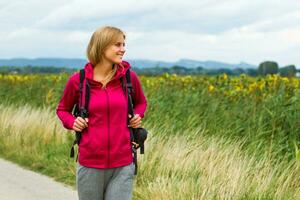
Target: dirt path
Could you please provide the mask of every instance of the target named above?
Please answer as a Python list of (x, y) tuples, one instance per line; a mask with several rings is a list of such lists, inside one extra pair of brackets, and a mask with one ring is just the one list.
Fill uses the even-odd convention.
[(17, 165), (5, 160), (0, 158), (0, 199), (3, 200), (78, 200), (77, 192), (70, 187), (64, 185), (60, 183), (56, 182), (52, 179), (48, 177), (22, 168)]

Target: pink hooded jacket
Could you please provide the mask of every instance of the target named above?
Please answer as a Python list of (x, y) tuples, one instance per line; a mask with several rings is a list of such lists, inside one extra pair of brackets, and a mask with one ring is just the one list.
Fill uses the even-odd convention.
[[(86, 78), (90, 84), (90, 97), (88, 110), (89, 116), (88, 127), (83, 130), (79, 148), (79, 162), (82, 166), (97, 168), (113, 168), (128, 165), (133, 162), (133, 158), (130, 141), (130, 132), (127, 123), (128, 110), (127, 93), (124, 93), (120, 79), (120, 77), (124, 77), (124, 81), (126, 84), (126, 72), (130, 67), (130, 63), (123, 61), (119, 65), (116, 73), (114, 77), (107, 85), (106, 89), (102, 89), (102, 83), (93, 80), (93, 67), (91, 63), (87, 63), (84, 69)], [(57, 107), (56, 112), (64, 127), (71, 130), (74, 124), (75, 118), (72, 114), (73, 105), (78, 102), (79, 96), (79, 73), (77, 72), (69, 78), (60, 101)], [(130, 69), (131, 80), (133, 87), (133, 93), (132, 97), (134, 102), (134, 113), (140, 115), (143, 119), (147, 104), (140, 82), (135, 72)]]

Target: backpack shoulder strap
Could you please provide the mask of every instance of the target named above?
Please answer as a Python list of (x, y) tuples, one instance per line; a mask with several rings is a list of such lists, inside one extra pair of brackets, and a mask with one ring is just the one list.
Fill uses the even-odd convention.
[(85, 73), (84, 69), (81, 69), (80, 71), (80, 75), (79, 90), (79, 96), (80, 94), (79, 98), (79, 102), (77, 103), (79, 103), (78, 107), (80, 108), (82, 104), (83, 87), (84, 77), (85, 77)]
[[(74, 115), (76, 116), (76, 117), (81, 115), (83, 111), (86, 115), (88, 115), (88, 109), (87, 111), (89, 101), (90, 93), (90, 88), (89, 83), (86, 79), (85, 89), (84, 87), (85, 73), (84, 69), (82, 69), (81, 68), (79, 76), (80, 74), (79, 91), (79, 100), (77, 105), (75, 105)], [(80, 132), (76, 132), (75, 137), (75, 139), (71, 148), (70, 157), (73, 158), (74, 156), (74, 145), (79, 145), (81, 137), (81, 133)], [(83, 103), (83, 96), (85, 94), (85, 100)], [(77, 163), (78, 155), (78, 154), (77, 153), (76, 161)], [(85, 92), (82, 91), (86, 90), (85, 91)]]
[[(126, 73), (126, 82), (128, 95), (130, 95), (132, 97), (132, 93), (134, 92), (131, 80), (130, 71), (130, 69), (128, 69)], [(132, 104), (134, 105), (133, 99), (131, 98), (132, 100)]]
[(122, 87), (123, 90), (125, 94), (127, 93), (128, 85), (132, 86), (131, 85), (130, 70), (129, 68), (126, 72), (125, 76), (126, 82), (126, 84), (125, 84), (123, 75), (120, 79)]
[[(126, 72), (126, 86), (123, 79), (121, 79), (123, 88), (123, 90), (127, 91), (128, 105), (128, 115), (129, 113), (132, 117), (134, 115), (133, 106), (134, 104), (133, 99), (131, 94), (132, 94), (133, 89), (131, 81), (130, 71), (129, 68)], [(136, 176), (137, 172), (138, 165), (137, 160), (137, 152), (134, 146), (132, 146), (132, 151), (134, 155), (135, 172), (134, 173)], [(132, 129), (134, 128), (129, 128), (130, 130), (130, 136), (131, 142), (135, 141), (136, 130)], [(128, 119), (127, 123), (129, 124), (129, 116)]]
[[(79, 85), (80, 99), (80, 107), (84, 107), (86, 110), (87, 112), (88, 106), (90, 95), (90, 86), (88, 81), (86, 80), (85, 79), (85, 71), (86, 70), (82, 69), (80, 71), (80, 81)], [(84, 94), (85, 96), (85, 97), (84, 101), (82, 100)], [(84, 89), (84, 81), (86, 82), (85, 87)]]
[(132, 114), (133, 112), (133, 108), (134, 102), (132, 97), (133, 89), (132, 83), (131, 81), (130, 70), (129, 68), (126, 72), (125, 76), (126, 80), (126, 84), (125, 85), (124, 78), (125, 77), (121, 77), (120, 79), (122, 86), (124, 94), (127, 95), (128, 101), (129, 114)]
[(126, 73), (126, 78), (128, 90), (129, 88), (131, 91), (129, 92), (132, 92), (132, 86), (130, 73), (130, 69), (128, 69)]
[(85, 73), (84, 69), (81, 69), (80, 72), (80, 84), (83, 84), (84, 79), (85, 75)]

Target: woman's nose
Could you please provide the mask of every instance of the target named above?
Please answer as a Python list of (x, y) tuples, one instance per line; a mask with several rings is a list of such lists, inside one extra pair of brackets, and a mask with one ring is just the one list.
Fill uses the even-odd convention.
[(124, 52), (126, 51), (125, 48), (126, 47), (122, 45), (121, 47), (121, 51)]

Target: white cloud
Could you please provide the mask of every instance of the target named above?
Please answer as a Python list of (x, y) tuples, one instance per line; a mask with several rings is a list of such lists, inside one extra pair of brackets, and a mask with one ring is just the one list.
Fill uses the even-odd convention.
[(84, 57), (86, 45), (93, 31), (101, 25), (111, 25), (119, 27), (127, 33), (127, 57), (168, 60), (176, 60), (182, 58), (188, 58), (200, 60), (218, 60), (228, 62), (236, 62), (243, 61), (256, 64), (267, 59), (277, 60), (283, 64), (294, 63), (300, 67), (300, 58), (295, 53), (300, 51), (300, 23), (300, 2), (293, 0), (280, 1), (268, 0), (254, 0), (250, 1), (242, 0), (226, 0), (222, 1), (212, 0), (184, 0), (154, 0), (150, 1), (128, 0), (119, 1), (97, 0), (49, 0), (39, 1), (35, 0), (19, 1), (0, 0), (0, 48), (5, 50), (0, 51), (0, 58), (9, 57)]
[(60, 7), (46, 16), (40, 20), (36, 22), (35, 26), (44, 28), (48, 29), (49, 28), (70, 29), (74, 29), (80, 28), (80, 24), (82, 26), (93, 24), (93, 29), (96, 21), (98, 21), (99, 26), (103, 21), (110, 21), (111, 19), (118, 18), (118, 21), (122, 21), (123, 17), (127, 18), (128, 15), (137, 14), (143, 14), (143, 12), (147, 12), (148, 9), (153, 9), (158, 5), (154, 3), (158, 1), (141, 1), (133, 0), (121, 1), (93, 0), (79, 1), (77, 0), (65, 5)]
[(83, 58), (85, 54), (85, 49), (87, 44), (90, 37), (90, 33), (77, 31), (76, 32), (70, 31), (49, 31), (37, 29), (28, 29), (24, 28), (13, 32), (10, 34), (5, 36), (1, 45), (1, 49), (5, 49), (5, 51), (2, 51), (0, 56), (9, 58), (10, 57), (28, 57), (32, 58), (39, 57), (64, 57)]
[[(241, 29), (234, 29), (217, 35), (207, 34), (187, 33), (183, 31), (171, 32), (162, 31), (162, 32), (157, 31), (151, 32), (145, 34), (139, 33), (137, 37), (129, 42), (130, 49), (129, 56), (137, 58), (140, 57), (167, 60), (176, 60), (182, 58), (188, 58), (204, 60), (219, 60), (231, 62), (247, 61), (256, 64), (264, 60), (272, 59), (276, 61), (279, 54), (291, 54), (290, 50), (293, 49), (292, 55), (296, 53), (295, 48), (299, 48), (300, 44), (300, 29), (289, 29), (265, 33), (256, 31)], [(299, 61), (296, 56), (291, 60), (284, 60), (282, 55), (280, 61), (283, 63), (293, 63), (297, 64)], [(157, 46), (151, 45), (153, 44), (160, 44)]]

